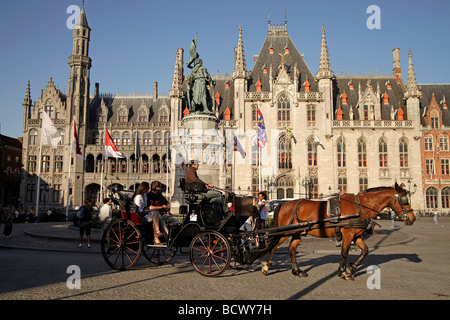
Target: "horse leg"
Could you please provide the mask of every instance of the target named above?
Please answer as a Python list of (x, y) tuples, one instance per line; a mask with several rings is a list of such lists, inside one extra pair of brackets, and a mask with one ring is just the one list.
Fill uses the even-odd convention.
[(308, 275), (307, 273), (301, 270), (298, 266), (296, 258), (296, 251), (299, 244), (302, 238), (293, 236), (291, 242), (289, 246), (289, 251), (291, 260), (292, 268), (292, 273), (296, 276), (303, 277), (307, 277)]
[(349, 250), (353, 239), (353, 234), (343, 234), (343, 238), (341, 246), (341, 257), (338, 272), (338, 276), (345, 280), (353, 280), (353, 278), (349, 272), (347, 272), (346, 268), (346, 264)]
[(353, 276), (356, 271), (357, 268), (361, 263), (365, 256), (367, 256), (367, 255), (369, 251), (367, 246), (364, 242), (361, 237), (358, 237), (355, 242), (356, 245), (361, 249), (361, 253), (355, 260), (355, 261), (349, 264), (349, 270), (351, 275)]
[(282, 237), (278, 242), (276, 246), (271, 250), (269, 252), (267, 256), (267, 260), (266, 262), (262, 262), (262, 267), (261, 272), (265, 275), (269, 274), (268, 273), (269, 268), (272, 264), (272, 260), (275, 250), (289, 237)]

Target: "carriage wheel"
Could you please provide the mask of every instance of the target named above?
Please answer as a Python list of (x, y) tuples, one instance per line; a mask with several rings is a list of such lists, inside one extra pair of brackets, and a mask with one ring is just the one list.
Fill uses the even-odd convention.
[(230, 262), (231, 254), (231, 249), (228, 241), (222, 234), (213, 231), (198, 234), (193, 239), (190, 246), (190, 259), (194, 269), (204, 276), (217, 276), (226, 270)]
[(172, 260), (175, 256), (177, 249), (176, 247), (171, 249), (165, 248), (147, 248), (149, 249), (143, 251), (144, 257), (150, 262), (159, 266), (166, 264)]
[(142, 253), (143, 243), (141, 233), (138, 228), (133, 222), (125, 220), (117, 220), (109, 225), (102, 236), (101, 248), (103, 257), (108, 265), (114, 269), (121, 270), (126, 270), (134, 266), (138, 261)]

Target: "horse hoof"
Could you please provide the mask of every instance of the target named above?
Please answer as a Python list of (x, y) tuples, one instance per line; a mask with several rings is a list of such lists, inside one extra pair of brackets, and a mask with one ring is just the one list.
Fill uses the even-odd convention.
[(340, 279), (349, 280), (354, 280), (353, 276), (349, 273), (345, 271), (343, 272), (338, 272), (338, 277), (342, 278)]
[(308, 277), (308, 274), (305, 272), (301, 270), (292, 270), (293, 275), (301, 277)]
[(261, 271), (266, 277), (268, 273), (268, 271), (263, 269), (262, 269)]

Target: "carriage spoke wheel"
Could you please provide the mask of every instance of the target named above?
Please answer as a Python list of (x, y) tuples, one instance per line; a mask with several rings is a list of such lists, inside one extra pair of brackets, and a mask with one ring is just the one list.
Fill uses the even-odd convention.
[(149, 249), (143, 251), (144, 257), (150, 262), (159, 266), (169, 263), (174, 257), (176, 253), (177, 249), (176, 247), (174, 248), (147, 248)]
[(197, 234), (193, 239), (190, 246), (190, 259), (194, 269), (204, 276), (217, 276), (226, 270), (229, 265), (231, 257), (231, 249), (228, 240), (221, 234), (214, 231)]
[(109, 225), (102, 236), (101, 249), (103, 257), (108, 265), (114, 269), (119, 270), (126, 270), (133, 267), (138, 261), (142, 253), (143, 243), (141, 233), (136, 225), (132, 222), (125, 220), (117, 220)]

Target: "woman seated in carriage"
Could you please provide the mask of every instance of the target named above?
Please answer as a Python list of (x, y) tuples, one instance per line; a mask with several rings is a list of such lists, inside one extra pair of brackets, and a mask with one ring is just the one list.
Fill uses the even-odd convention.
[(159, 228), (160, 213), (152, 207), (149, 208), (147, 202), (147, 194), (150, 190), (149, 184), (146, 182), (142, 182), (138, 187), (134, 193), (131, 200), (138, 206), (138, 212), (143, 217), (145, 222), (152, 222), (153, 226), (154, 240), (153, 244), (158, 245), (162, 244), (158, 239), (164, 235)]

